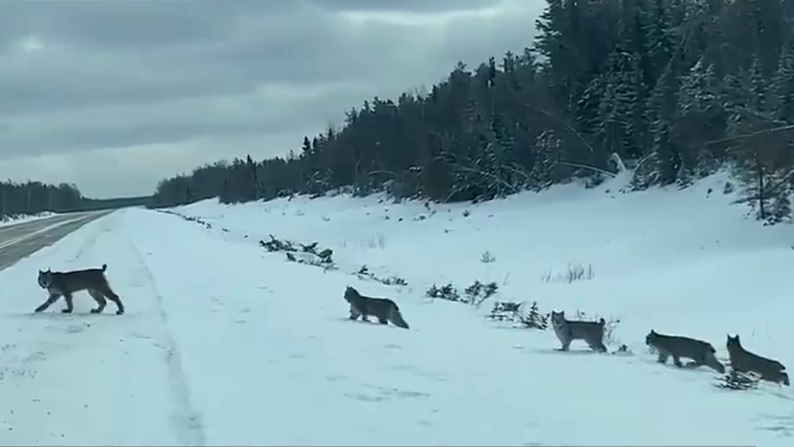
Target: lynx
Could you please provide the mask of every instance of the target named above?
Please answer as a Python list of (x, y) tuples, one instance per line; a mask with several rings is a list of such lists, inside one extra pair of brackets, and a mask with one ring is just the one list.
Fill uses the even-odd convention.
[(49, 269), (45, 271), (39, 270), (38, 275), (38, 284), (43, 288), (48, 290), (49, 298), (35, 309), (36, 313), (42, 312), (63, 296), (67, 306), (61, 311), (70, 314), (73, 310), (73, 293), (84, 290), (97, 302), (98, 306), (89, 312), (94, 313), (102, 313), (106, 305), (106, 299), (113, 301), (117, 308), (116, 314), (121, 316), (124, 312), (124, 306), (118, 295), (113, 292), (104, 273), (108, 266), (104, 263), (101, 269), (91, 269), (77, 270), (65, 272), (53, 271)]
[(372, 315), (376, 317), (381, 325), (390, 322), (396, 326), (409, 330), (409, 326), (404, 320), (396, 303), (392, 299), (370, 297), (362, 295), (354, 288), (348, 286), (345, 291), (344, 298), (350, 305), (350, 319), (355, 320), (360, 317), (365, 321), (368, 321), (368, 316)]

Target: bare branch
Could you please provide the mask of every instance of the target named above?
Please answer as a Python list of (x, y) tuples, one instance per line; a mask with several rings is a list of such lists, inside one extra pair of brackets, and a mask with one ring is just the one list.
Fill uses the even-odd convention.
[(772, 192), (776, 192), (780, 188), (788, 181), (790, 181), (793, 176), (794, 178), (794, 169), (791, 169), (777, 181), (771, 185), (768, 186), (768, 191)]
[(580, 133), (564, 120), (541, 108), (527, 102), (524, 102), (523, 105), (538, 112), (562, 125), (566, 129), (574, 135), (590, 153), (595, 153), (593, 148)]
[(656, 153), (652, 152), (651, 153), (644, 156), (639, 160), (638, 161), (634, 167), (635, 172), (638, 171), (641, 166), (647, 161), (652, 158), (655, 154)]
[(567, 166), (589, 170), (607, 175), (615, 179), (616, 173), (611, 172), (607, 170), (593, 166), (581, 163), (568, 162), (564, 161), (558, 161), (557, 163)]
[(728, 142), (735, 141), (752, 138), (769, 134), (794, 130), (794, 124), (789, 125), (780, 126), (745, 134), (713, 140), (704, 143), (703, 146), (709, 146)]
[(368, 176), (371, 176), (379, 174), (384, 174), (389, 176), (393, 178), (398, 178), (399, 176), (398, 174), (392, 171), (381, 169), (377, 169), (368, 172)]
[(466, 186), (461, 185), (453, 189), (443, 201), (443, 203), (447, 203), (454, 195), (463, 190)]
[(492, 173), (478, 169), (470, 167), (457, 163), (452, 163), (453, 167), (464, 171), (481, 175), (492, 179), (514, 193), (517, 192), (517, 189), (506, 181), (498, 176)]
[(774, 119), (773, 117), (764, 114), (755, 110), (750, 109), (744, 106), (732, 106), (729, 110), (734, 110), (739, 112), (746, 117), (755, 118), (756, 120), (777, 126), (784, 126), (790, 124), (783, 120)]
[(513, 162), (512, 164), (506, 164), (501, 167), (523, 177), (527, 184), (530, 180), (530, 175), (526, 171), (526, 170), (519, 166), (517, 163)]

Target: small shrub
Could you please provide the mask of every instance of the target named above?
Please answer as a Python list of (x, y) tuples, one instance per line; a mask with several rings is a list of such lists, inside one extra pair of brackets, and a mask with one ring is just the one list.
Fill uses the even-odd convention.
[(337, 266), (327, 258), (320, 257), (319, 255), (313, 253), (299, 252), (285, 252), (286, 258), (288, 261), (302, 264), (315, 266), (323, 268), (324, 271), (333, 270), (337, 270)]
[(168, 210), (160, 210), (159, 212), (172, 215), (177, 216), (181, 218), (186, 221), (195, 223), (200, 225), (204, 227), (209, 230), (213, 228), (211, 224), (207, 222), (200, 218), (186, 215), (172, 211)]
[(403, 278), (396, 276), (397, 275), (393, 275), (386, 278), (378, 279), (381, 282), (386, 285), (390, 285), (405, 286), (409, 283)]
[(497, 259), (488, 251), (486, 251), (482, 254), (480, 259), (482, 263), (491, 263), (495, 261)]
[(757, 375), (750, 373), (741, 373), (732, 369), (732, 370), (717, 379), (716, 383), (714, 384), (717, 388), (729, 390), (749, 390), (758, 388), (758, 386), (760, 379)]
[(384, 234), (380, 233), (375, 237), (369, 238), (361, 245), (367, 248), (374, 249), (376, 248), (385, 249), (386, 243), (386, 238)]
[(521, 317), (520, 321), (523, 327), (529, 329), (535, 329), (546, 330), (548, 326), (549, 315), (540, 312), (537, 302), (536, 301), (531, 304), (529, 311)]
[(453, 284), (449, 283), (441, 287), (434, 284), (426, 291), (427, 297), (444, 299), (449, 301), (460, 302), (473, 305), (478, 306), (495, 294), (498, 290), (498, 285), (494, 282), (484, 284), (477, 280), (469, 286), (465, 288), (462, 296)]
[(286, 240), (281, 240), (270, 234), (270, 240), (268, 241), (260, 240), (259, 244), (269, 252), (286, 251), (291, 252), (298, 251), (291, 242)]
[(363, 279), (369, 279), (374, 280), (381, 283), (385, 285), (405, 286), (408, 284), (405, 279), (397, 276), (391, 276), (384, 278), (379, 277), (369, 271), (367, 266), (363, 265), (356, 273), (356, 275)]
[(461, 301), (460, 296), (456, 289), (452, 283), (448, 283), (446, 285), (439, 287), (434, 283), (426, 292), (426, 296), (433, 298), (437, 298), (457, 302)]
[(514, 321), (521, 318), (520, 313), (524, 303), (516, 302), (495, 302), (493, 307), (488, 316), (489, 319), (500, 321)]
[(594, 270), (591, 264), (568, 263), (567, 270), (563, 273), (555, 273), (551, 270), (550, 270), (540, 278), (545, 282), (561, 282), (570, 284), (576, 281), (592, 280), (595, 276)]
[(464, 291), (465, 296), (466, 294), (468, 304), (472, 304), (478, 306), (483, 302), (495, 294), (498, 290), (498, 286), (495, 281), (485, 284), (482, 283), (478, 280), (477, 280), (469, 286)]
[(333, 250), (329, 248), (317, 251), (318, 242), (314, 242), (310, 244), (295, 243), (288, 240), (281, 240), (270, 234), (270, 241), (260, 240), (258, 244), (269, 252), (284, 252), (288, 261), (317, 266), (321, 267), (326, 271), (331, 269), (335, 270), (336, 266), (332, 258)]

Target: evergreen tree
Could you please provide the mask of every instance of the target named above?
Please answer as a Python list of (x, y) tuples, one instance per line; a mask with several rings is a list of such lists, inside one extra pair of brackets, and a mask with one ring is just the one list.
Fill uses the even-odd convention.
[(155, 204), (164, 207), (215, 196), (228, 203), (305, 194), (318, 197), (332, 189), (349, 190), (361, 195), (384, 189), (399, 198), (413, 197), (439, 201), (484, 200), (583, 177), (595, 181), (615, 171), (613, 160), (633, 171), (633, 187), (638, 189), (675, 184), (683, 186), (728, 164), (740, 179), (746, 202), (754, 206), (760, 219), (773, 223), (787, 220), (794, 173), (794, 135), (784, 127), (794, 123), (794, 30), (790, 25), (790, 8), (778, 1), (740, 0), (550, 0), (536, 23), (537, 36), (523, 51), (490, 58), (471, 68), (459, 62), (445, 79), (425, 90), (403, 93), (393, 100), (376, 97), (340, 114), (344, 124), (302, 139), (301, 148), (287, 156), (257, 161), (247, 157), (200, 167), (190, 173), (164, 180), (156, 187)]

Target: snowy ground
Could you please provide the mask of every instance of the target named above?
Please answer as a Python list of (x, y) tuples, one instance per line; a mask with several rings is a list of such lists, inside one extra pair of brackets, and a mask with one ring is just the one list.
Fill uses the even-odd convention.
[[(789, 226), (766, 228), (743, 218), (743, 210), (727, 205), (731, 198), (721, 193), (724, 178), (714, 177), (686, 191), (618, 194), (614, 184), (588, 191), (572, 185), (479, 205), (432, 206), (383, 204), (372, 198), (295, 199), (233, 206), (204, 202), (173, 210), (210, 222), (212, 230), (169, 214), (139, 209), (124, 209), (96, 221), (0, 273), (4, 299), (0, 325), (0, 444), (363, 445), (791, 445), (794, 426), (793, 390), (766, 384), (756, 391), (724, 391), (714, 388), (715, 373), (657, 365), (643, 344), (649, 329), (709, 339), (724, 358), (726, 333), (740, 333), (745, 347), (792, 365), (790, 326), (794, 234)], [(525, 330), (483, 319), (488, 309), (424, 298), (426, 287), (451, 281), (462, 287), (477, 279), (500, 284), (499, 300), (537, 301), (543, 311), (555, 309), (621, 318), (614, 335), (635, 355), (598, 355), (581, 350), (561, 354), (552, 331)], [(67, 269), (97, 266), (107, 262), (110, 282), (128, 306), (126, 315), (88, 315), (93, 300), (82, 294), (75, 299), (76, 315), (60, 315), (61, 302), (39, 316), (29, 312), (46, 297), (33, 278), (40, 266)], [(342, 294), (346, 285), (398, 301), (411, 330), (348, 321)], [(266, 253), (256, 242), (269, 234), (334, 248), (338, 272), (283, 261), (284, 255)], [(565, 271), (569, 263), (592, 264), (594, 279), (569, 283), (546, 280)], [(391, 287), (350, 275), (365, 263), (378, 276), (401, 275), (409, 286)], [(492, 263), (480, 261), (486, 250), (496, 258)]]
[(11, 217), (0, 218), (0, 227), (22, 223), (45, 218), (52, 217), (56, 216), (58, 214), (48, 211), (44, 212), (30, 215), (26, 215)]

